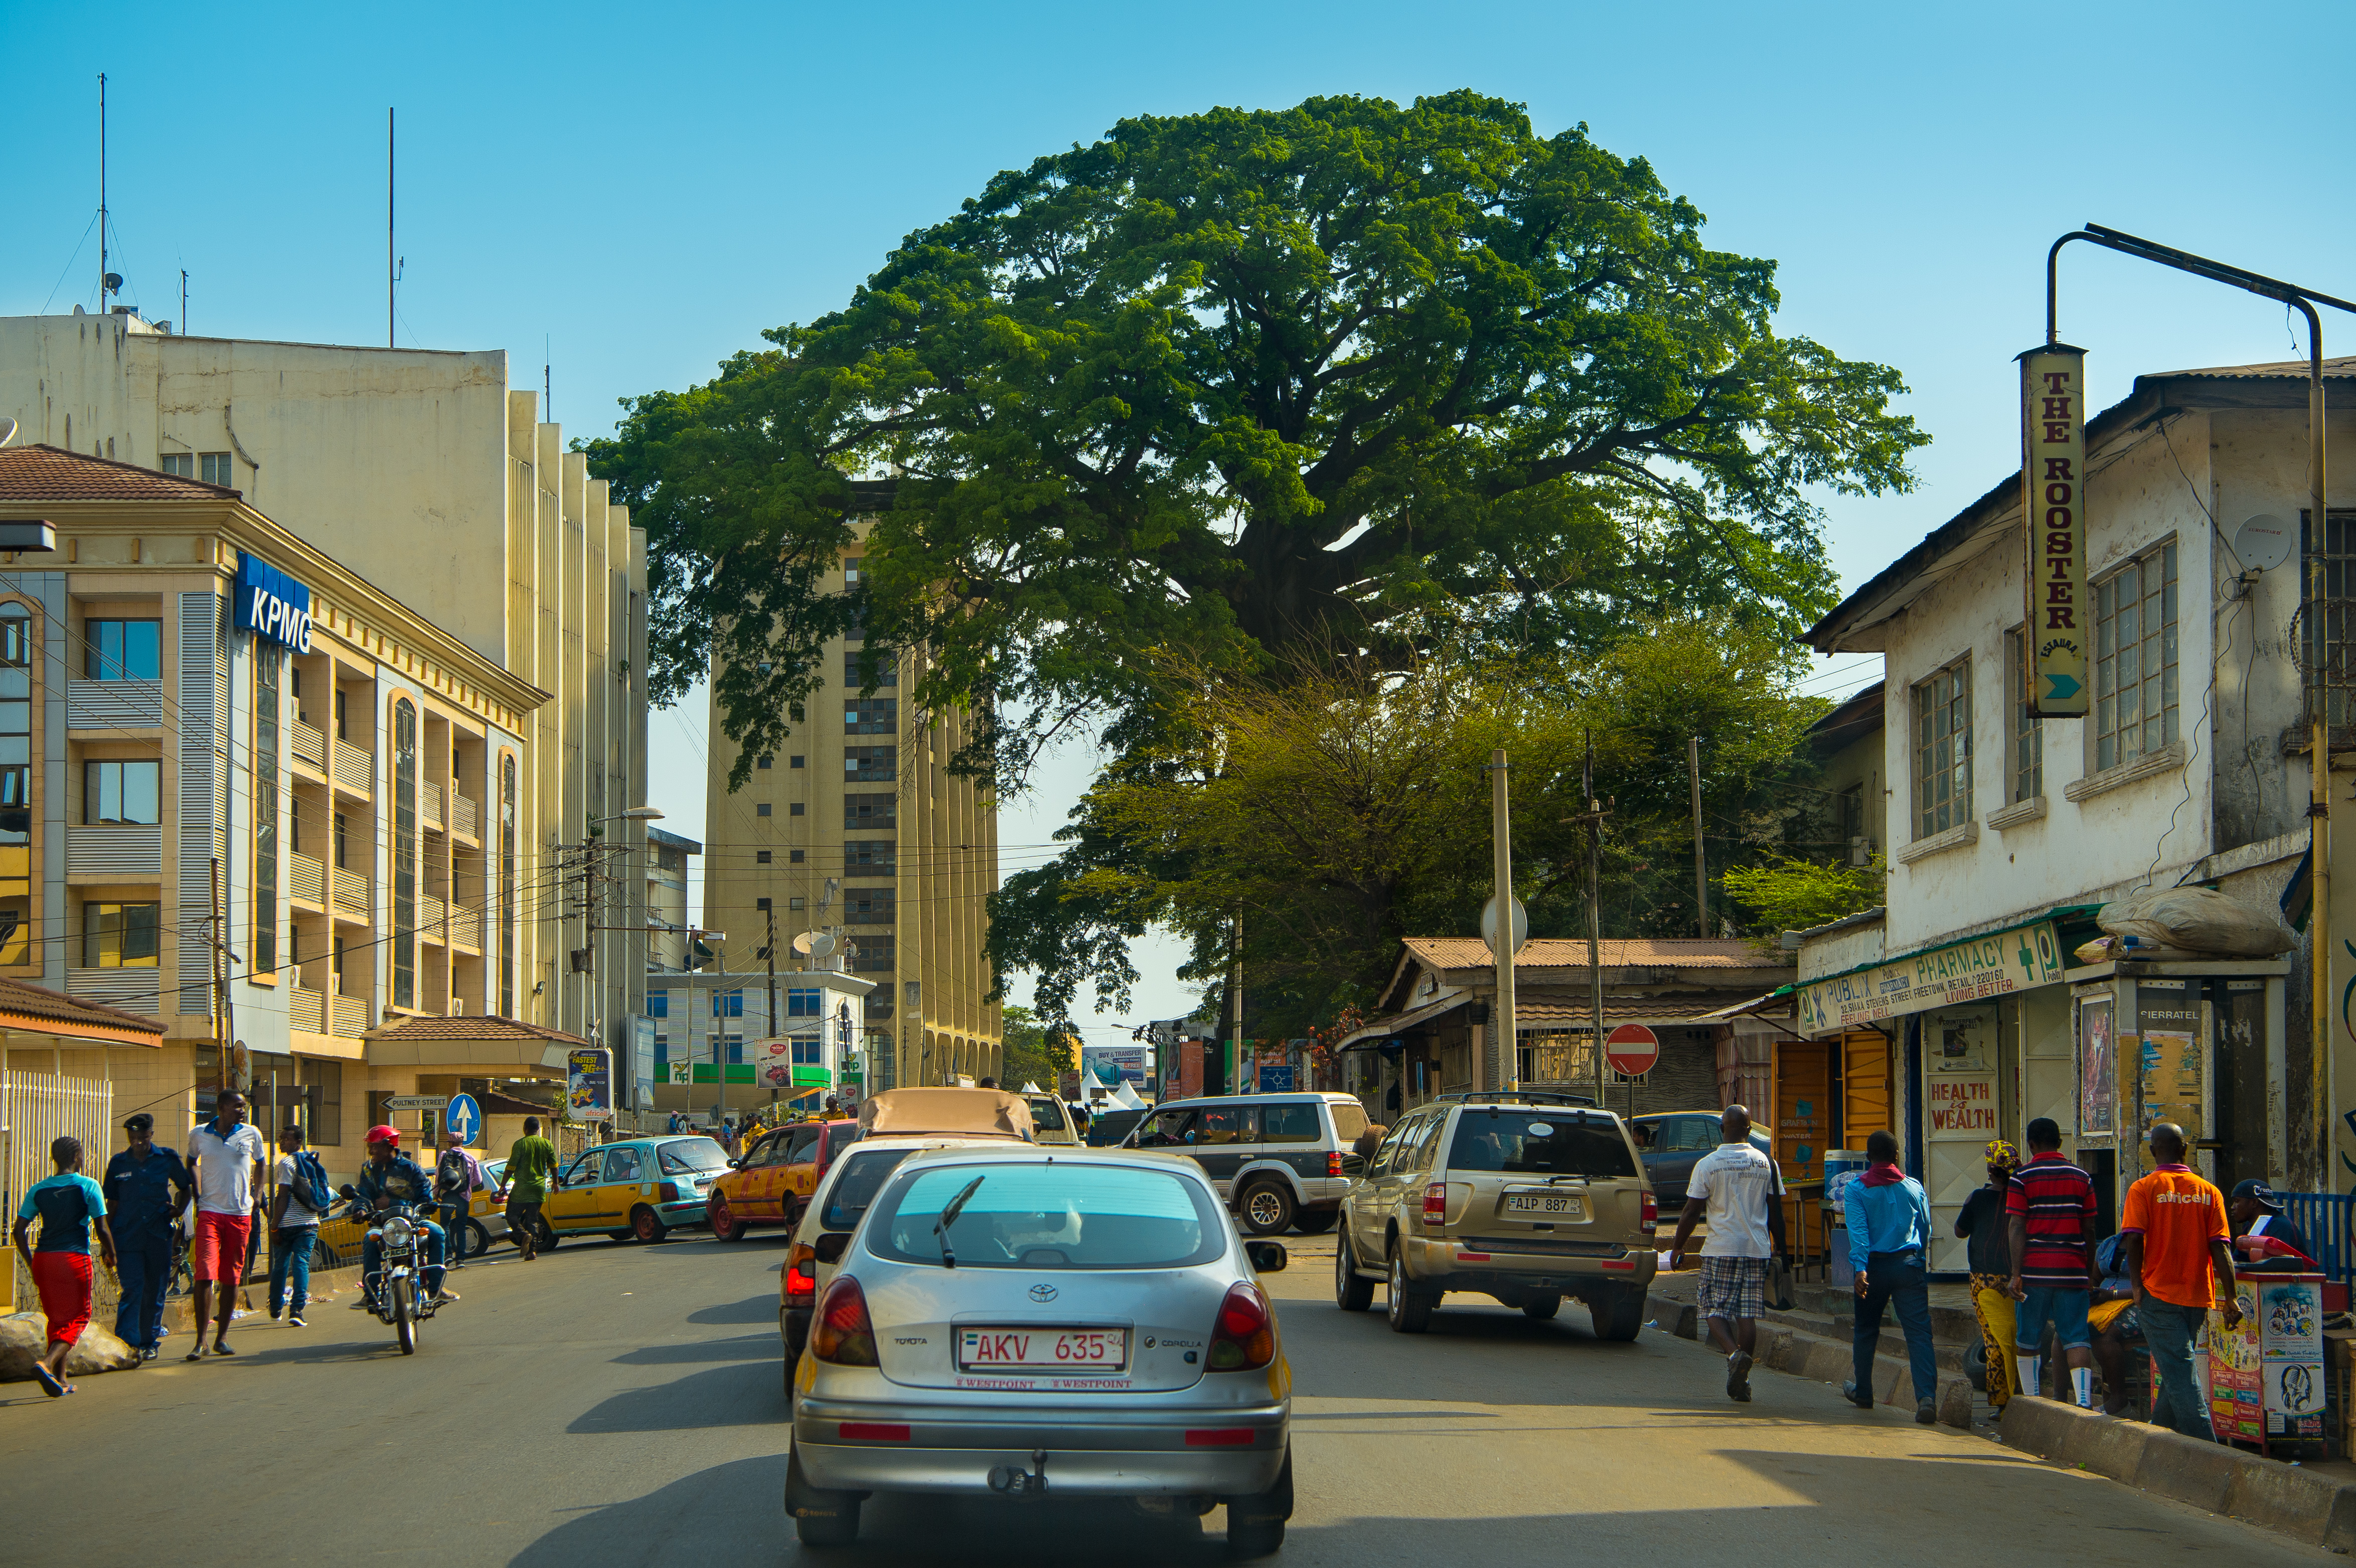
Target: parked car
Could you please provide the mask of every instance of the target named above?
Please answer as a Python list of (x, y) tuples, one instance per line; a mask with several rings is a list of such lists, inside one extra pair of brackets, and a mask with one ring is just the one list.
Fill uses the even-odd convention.
[(1073, 1156), (1031, 1144), (923, 1150), (908, 1154), (868, 1208), (815, 1309), (807, 1352), (797, 1368), (785, 1504), (805, 1545), (842, 1546), (856, 1539), (863, 1499), (877, 1493), (1125, 1498), (1183, 1507), (1184, 1498), (1226, 1503), (1230, 1553), (1257, 1558), (1280, 1549), (1292, 1505), (1289, 1374), (1273, 1307), (1255, 1275), (1284, 1266), (1280, 1244), (1238, 1238), (1202, 1167), (1186, 1160), (1138, 1152)]
[[(1643, 1114), (1630, 1121), (1630, 1129), (1660, 1207), (1671, 1214), (1682, 1208), (1686, 1199), (1686, 1187), (1693, 1167), (1700, 1158), (1721, 1144), (1720, 1113), (1718, 1110)], [(1750, 1135), (1751, 1144), (1763, 1153), (1772, 1153), (1769, 1134), (1754, 1126)]]
[(1280, 1234), (1294, 1227), (1313, 1235), (1332, 1228), (1358, 1164), (1353, 1144), (1369, 1122), (1358, 1100), (1342, 1093), (1291, 1092), (1202, 1098), (1159, 1106), (1131, 1132), (1121, 1146), (1183, 1154), (1198, 1162), (1248, 1230), (1258, 1235)]
[(604, 1233), (618, 1240), (659, 1241), (672, 1229), (704, 1222), (708, 1187), (728, 1168), (722, 1145), (704, 1134), (637, 1138), (592, 1146), (566, 1165), (541, 1205), (539, 1247), (547, 1250), (564, 1236)]
[(1043, 1145), (1080, 1146), (1082, 1139), (1069, 1109), (1059, 1098), (1052, 1095), (1024, 1095), (1024, 1100), (1030, 1110), (1033, 1125), (1033, 1141)]
[(1376, 1282), (1386, 1284), (1389, 1325), (1400, 1333), (1422, 1333), (1448, 1292), (1483, 1293), (1537, 1319), (1553, 1318), (1566, 1294), (1587, 1303), (1598, 1337), (1632, 1341), (1644, 1323), (1646, 1290), (1655, 1272), (1657, 1207), (1633, 1139), (1617, 1115), (1557, 1097), (1527, 1093), (1447, 1096), (1408, 1113), (1391, 1129), (1342, 1207), (1343, 1230), (1336, 1251), (1335, 1301), (1345, 1311), (1365, 1311)]
[(731, 1170), (713, 1183), (708, 1192), (709, 1224), (715, 1238), (729, 1241), (739, 1240), (753, 1225), (790, 1225), (796, 1222), (826, 1169), (839, 1154), (862, 1135), (856, 1120), (789, 1123), (766, 1134), (739, 1158), (730, 1162)]

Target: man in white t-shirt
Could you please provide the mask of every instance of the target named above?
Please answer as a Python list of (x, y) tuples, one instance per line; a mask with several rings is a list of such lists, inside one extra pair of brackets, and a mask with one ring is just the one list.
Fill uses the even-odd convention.
[(306, 1327), (304, 1313), (307, 1304), (309, 1263), (321, 1218), (299, 1196), (309, 1187), (303, 1165), (316, 1157), (304, 1154), (304, 1137), (299, 1125), (289, 1122), (279, 1137), (281, 1155), (272, 1169), (275, 1194), (273, 1203), (272, 1232), (273, 1252), (269, 1316), (276, 1321), (284, 1312), (291, 1326)]
[(209, 1313), (215, 1319), (214, 1354), (231, 1354), (226, 1341), (237, 1291), (247, 1261), (257, 1192), (263, 1181), (267, 1145), (259, 1132), (245, 1122), (246, 1098), (234, 1089), (219, 1092), (215, 1118), (198, 1125), (188, 1137), (187, 1158), (197, 1173), (198, 1209), (190, 1255), (194, 1286), (194, 1326), (198, 1340), (186, 1359), (196, 1362), (205, 1355), (204, 1325)]
[(1721, 1116), (1721, 1145), (1697, 1163), (1687, 1183), (1687, 1199), (1671, 1250), (1670, 1269), (1679, 1269), (1693, 1229), (1706, 1215), (1709, 1232), (1702, 1249), (1698, 1311), (1708, 1322), (1711, 1342), (1728, 1355), (1728, 1395), (1740, 1403), (1751, 1397), (1747, 1377), (1753, 1364), (1757, 1320), (1763, 1315), (1769, 1260), (1784, 1252), (1782, 1181), (1773, 1159), (1751, 1143), (1751, 1118), (1746, 1107), (1728, 1107)]

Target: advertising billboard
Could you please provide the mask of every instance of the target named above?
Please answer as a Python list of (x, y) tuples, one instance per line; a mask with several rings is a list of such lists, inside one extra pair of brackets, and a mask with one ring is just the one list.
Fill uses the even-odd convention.
[(614, 1109), (612, 1089), (612, 1052), (603, 1047), (576, 1047), (568, 1052), (567, 1112), (572, 1119), (583, 1121), (611, 1120)]

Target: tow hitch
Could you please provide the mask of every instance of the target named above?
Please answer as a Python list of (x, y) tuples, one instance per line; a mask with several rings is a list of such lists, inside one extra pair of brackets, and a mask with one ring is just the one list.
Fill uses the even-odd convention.
[(1012, 1497), (1043, 1497), (1048, 1489), (1048, 1479), (1045, 1474), (1047, 1452), (1041, 1448), (1033, 1452), (1031, 1457), (1033, 1470), (1026, 1472), (1018, 1465), (1004, 1465), (994, 1466), (988, 1473), (988, 1484), (993, 1491)]

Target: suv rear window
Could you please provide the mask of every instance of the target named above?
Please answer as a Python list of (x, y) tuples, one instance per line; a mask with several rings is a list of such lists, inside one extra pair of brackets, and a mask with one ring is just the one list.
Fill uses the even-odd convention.
[(1337, 1140), (1344, 1146), (1351, 1145), (1370, 1125), (1369, 1120), (1362, 1105), (1355, 1101), (1328, 1101)]
[(832, 1185), (820, 1219), (825, 1230), (852, 1231), (887, 1177), (913, 1150), (905, 1147), (855, 1151), (846, 1160)]
[(1467, 1109), (1459, 1118), (1447, 1164), (1449, 1170), (1578, 1176), (1597, 1179), (1635, 1176), (1636, 1166), (1617, 1124), (1607, 1119), (1588, 1119), (1553, 1112), (1506, 1109)]

